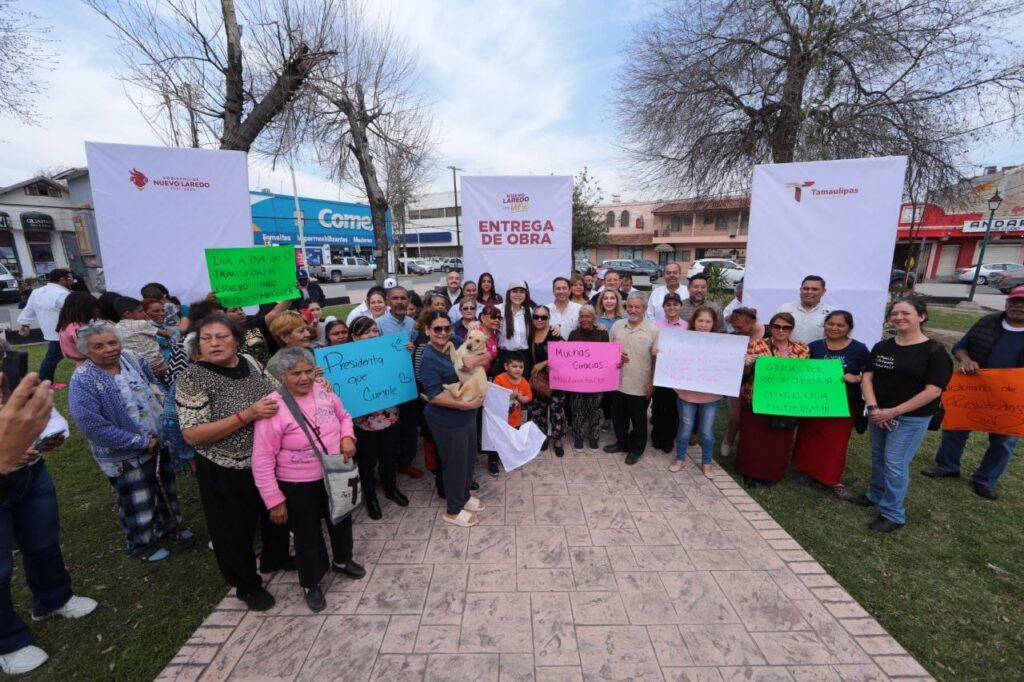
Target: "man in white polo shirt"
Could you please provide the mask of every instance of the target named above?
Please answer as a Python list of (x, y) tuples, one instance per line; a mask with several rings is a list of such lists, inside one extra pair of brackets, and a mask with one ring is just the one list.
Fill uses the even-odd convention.
[(825, 280), (817, 275), (809, 275), (802, 279), (799, 302), (786, 303), (779, 308), (778, 312), (786, 312), (792, 314), (796, 322), (790, 338), (807, 344), (824, 338), (823, 327), (825, 320), (834, 308), (822, 300), (826, 291)]
[(562, 338), (567, 340), (569, 335), (578, 325), (578, 318), (581, 305), (569, 300), (570, 290), (569, 280), (564, 277), (556, 277), (553, 281), (553, 293), (554, 299), (552, 303), (548, 305), (550, 316), (550, 327), (556, 331)]

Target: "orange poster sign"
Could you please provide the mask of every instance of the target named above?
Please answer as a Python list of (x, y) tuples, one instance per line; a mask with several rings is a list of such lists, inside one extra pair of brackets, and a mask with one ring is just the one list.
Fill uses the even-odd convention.
[(1024, 436), (1024, 369), (994, 369), (980, 371), (972, 377), (961, 372), (955, 372), (943, 394), (942, 401), (946, 412), (942, 425), (944, 429), (978, 431), (1008, 435)]

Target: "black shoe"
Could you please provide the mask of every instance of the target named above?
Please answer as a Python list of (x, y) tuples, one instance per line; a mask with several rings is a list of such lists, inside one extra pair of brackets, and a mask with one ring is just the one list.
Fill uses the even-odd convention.
[(584, 442), (583, 438), (577, 437), (574, 440), (574, 449), (578, 452), (584, 450)]
[(989, 486), (975, 482), (973, 484), (974, 492), (981, 497), (991, 500), (996, 500), (997, 497), (995, 489)]
[(382, 517), (382, 511), (379, 502), (376, 497), (366, 497), (365, 503), (367, 514), (372, 520), (380, 520)]
[(358, 579), (362, 578), (366, 575), (366, 571), (364, 567), (353, 560), (350, 559), (347, 563), (341, 565), (337, 563), (332, 563), (332, 569), (336, 572), (341, 573), (353, 579)]
[(633, 453), (629, 453), (624, 460), (627, 465), (633, 465), (639, 460), (641, 455)]
[(933, 467), (922, 470), (920, 473), (931, 478), (960, 478), (960, 471), (949, 471), (941, 469), (937, 467)]
[(475, 480), (471, 480), (469, 487), (470, 491), (475, 491), (479, 490), (479, 483)]
[(396, 488), (385, 492), (385, 497), (390, 500), (396, 503), (398, 506), (405, 507), (409, 505), (409, 499), (401, 492)]
[(873, 531), (885, 533), (889, 533), (902, 528), (904, 524), (900, 524), (881, 516), (878, 517), (878, 518), (869, 524), (868, 528)]
[(271, 609), (275, 604), (275, 598), (264, 588), (261, 587), (253, 593), (247, 594), (238, 594), (237, 598), (243, 601), (248, 606), (249, 610), (262, 612)]
[(565, 453), (563, 445), (554, 445), (554, 451), (555, 455), (560, 458), (564, 456)]
[(604, 447), (603, 451), (607, 453), (616, 453), (627, 452), (629, 448), (617, 442)]
[(305, 601), (312, 612), (319, 612), (325, 609), (327, 604), (322, 590), (319, 584), (305, 591)]
[(589, 441), (589, 447), (594, 450), (597, 450), (599, 447), (599, 442), (597, 438), (591, 438)]
[(541, 447), (541, 451), (546, 451), (548, 448), (549, 443), (548, 439), (546, 439), (542, 442)]
[(500, 471), (499, 464), (499, 459), (497, 456), (489, 455), (488, 460), (488, 470), (490, 475), (495, 477), (499, 475)]
[(876, 504), (868, 498), (866, 494), (860, 494), (849, 501), (858, 506), (865, 507), (870, 507)]

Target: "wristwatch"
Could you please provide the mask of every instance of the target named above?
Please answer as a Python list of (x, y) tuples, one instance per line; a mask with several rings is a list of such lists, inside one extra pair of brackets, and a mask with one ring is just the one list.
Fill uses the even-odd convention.
[(876, 404), (869, 404), (865, 406), (865, 409), (870, 412), (879, 409), (878, 405)]

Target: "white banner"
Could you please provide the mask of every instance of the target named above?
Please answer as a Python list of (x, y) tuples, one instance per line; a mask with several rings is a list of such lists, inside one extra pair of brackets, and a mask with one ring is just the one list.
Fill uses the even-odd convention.
[(568, 276), (573, 270), (572, 247), (572, 200), (573, 180), (572, 176), (462, 176), (462, 235), (465, 279), (476, 279), (484, 272), (490, 272), (494, 277), (497, 291), (504, 297), (509, 281), (527, 280), (533, 299), (538, 302), (551, 300), (552, 280), (557, 276)]
[(755, 166), (754, 170), (743, 305), (756, 308), (763, 323), (786, 302), (799, 302), (800, 283), (807, 274), (820, 275), (826, 282), (825, 303), (833, 309), (843, 309), (852, 313), (856, 324), (852, 336), (870, 346), (881, 338), (904, 182), (906, 157), (874, 158)]
[(744, 336), (682, 330), (677, 328), (662, 328), (659, 333), (658, 350), (654, 381), (655, 386), (683, 389), (735, 397), (739, 395), (749, 337)]
[(246, 156), (243, 152), (93, 143), (85, 143), (106, 289), (139, 298), (141, 287), (150, 282), (161, 282), (185, 304), (201, 299), (209, 292), (209, 282), (203, 249), (210, 247), (244, 247), (252, 245), (252, 221), (249, 196)]

